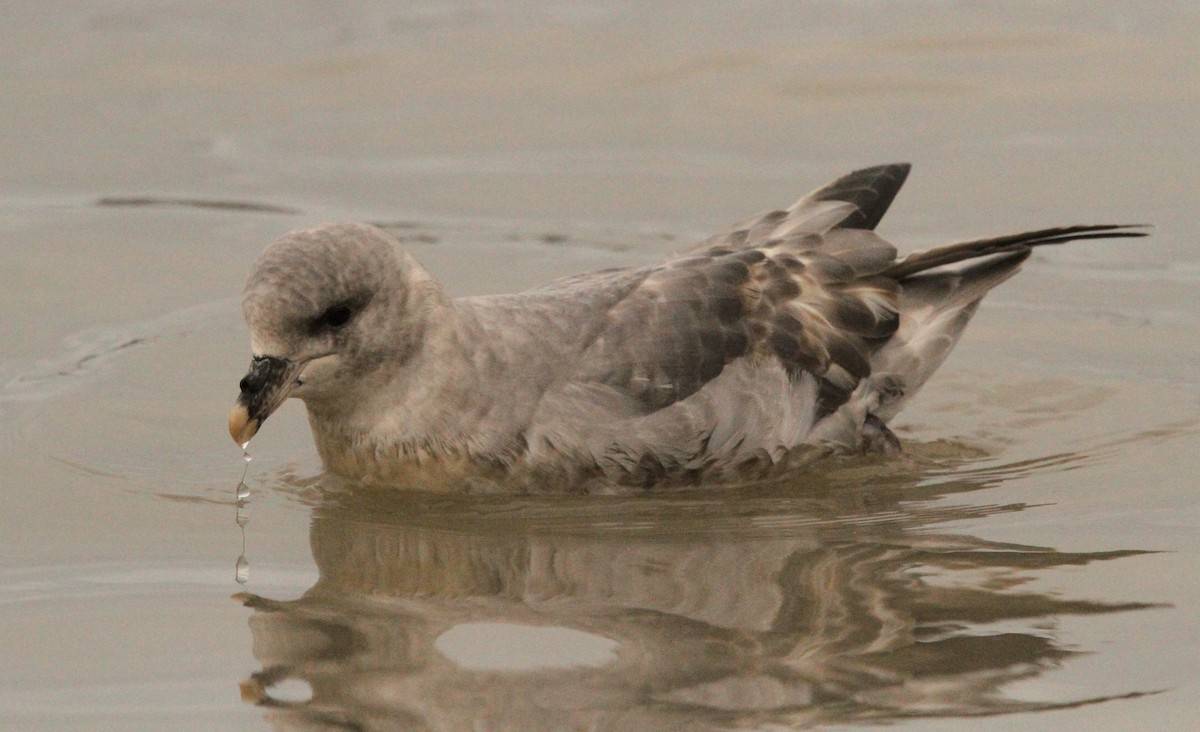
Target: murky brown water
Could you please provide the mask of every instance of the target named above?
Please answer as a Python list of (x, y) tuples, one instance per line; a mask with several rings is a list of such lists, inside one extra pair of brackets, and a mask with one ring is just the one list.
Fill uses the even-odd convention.
[[(424, 3), (340, 11), (327, 4), (108, 3), (8, 5), (0, 28), (0, 613), (0, 728), (17, 730), (172, 729), (775, 729), (891, 723), (917, 729), (1194, 729), (1200, 712), (1200, 504), (1194, 467), (1200, 443), (1200, 229), (1195, 222), (1200, 109), (1197, 11), (1184, 4), (861, 2), (796, 4)], [(644, 262), (861, 165), (908, 159), (917, 167), (880, 231), (907, 248), (1058, 223), (1151, 221), (1150, 240), (1079, 244), (1041, 254), (988, 301), (954, 356), (899, 421), (905, 458), (831, 461), (806, 475), (765, 485), (634, 498), (472, 498), (366, 491), (322, 477), (299, 405), (286, 406), (255, 442), (244, 506), (235, 501), (243, 464), (223, 420), (249, 353), (235, 298), (257, 250), (286, 229), (320, 220), (367, 220), (388, 224), (455, 293), (508, 291), (582, 269)]]

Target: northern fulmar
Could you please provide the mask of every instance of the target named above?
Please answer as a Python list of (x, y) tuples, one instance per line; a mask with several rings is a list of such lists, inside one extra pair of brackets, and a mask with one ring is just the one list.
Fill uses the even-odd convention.
[(407, 482), (405, 475), (490, 476), (528, 489), (559, 490), (736, 480), (788, 465), (790, 457), (809, 451), (896, 452), (900, 442), (886, 425), (947, 357), (986, 292), (1016, 273), (1033, 248), (1082, 239), (1143, 236), (1132, 226), (1103, 225), (1059, 227), (959, 243), (898, 257), (896, 248), (873, 231), (908, 175), (908, 164), (890, 164), (857, 171), (809, 194), (788, 208), (759, 215), (658, 264), (577, 274), (519, 294), (451, 299), (428, 272), (385, 231), (366, 224), (332, 224), (292, 231), (265, 248), (244, 286), (243, 311), (251, 333), (252, 361), (229, 419), (229, 434), (243, 447), (287, 397), (303, 400), (318, 451), (329, 471), (369, 482)]

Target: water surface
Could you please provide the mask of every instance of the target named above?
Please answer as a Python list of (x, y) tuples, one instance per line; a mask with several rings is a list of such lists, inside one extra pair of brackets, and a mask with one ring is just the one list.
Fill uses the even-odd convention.
[[(914, 2), (716, 3), (425, 3), (333, 9), (324, 4), (110, 3), (11, 6), (0, 29), (0, 257), (0, 629), (0, 727), (16, 729), (783, 729), (887, 723), (921, 729), (1192, 729), (1200, 706), (1200, 511), (1193, 468), (1200, 443), (1200, 259), (1196, 254), (1197, 12), (1176, 3), (992, 3), (982, 6)], [(286, 229), (323, 220), (368, 220), (387, 226), (456, 294), (510, 291), (583, 269), (644, 263), (859, 166), (910, 159), (915, 172), (879, 230), (904, 249), (1052, 224), (1151, 221), (1150, 240), (1083, 243), (1041, 253), (987, 301), (955, 354), (896, 423), (908, 453), (901, 458), (833, 460), (801, 476), (732, 488), (630, 497), (465, 497), (364, 489), (322, 475), (299, 404), (286, 405), (254, 442), (248, 471), (223, 422), (250, 354), (236, 304), (242, 280), (260, 248)]]

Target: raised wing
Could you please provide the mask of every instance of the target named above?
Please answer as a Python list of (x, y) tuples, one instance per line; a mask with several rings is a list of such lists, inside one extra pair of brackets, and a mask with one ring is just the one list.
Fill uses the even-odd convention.
[[(722, 373), (727, 365), (738, 358), (775, 359), (798, 378), (803, 371), (813, 374), (823, 386), (819, 413), (835, 408), (870, 371), (869, 358), (873, 345), (887, 339), (897, 329), (897, 289), (893, 281), (871, 276), (894, 261), (895, 250), (869, 232), (847, 230), (826, 235), (793, 235), (765, 247), (737, 250), (719, 247), (671, 261), (650, 271), (643, 281), (608, 311), (605, 325), (585, 353), (574, 381), (608, 386), (633, 399), (646, 414), (686, 398)], [(870, 254), (839, 257), (838, 252), (857, 253), (860, 249)]]
[[(607, 386), (633, 401), (644, 414), (664, 408), (697, 392), (738, 358), (775, 359), (796, 378), (809, 372), (819, 383), (817, 419), (838, 409), (875, 367), (897, 382), (897, 394), (915, 391), (948, 352), (982, 294), (1014, 273), (1031, 247), (1078, 239), (1143, 235), (1123, 227), (1093, 226), (1060, 228), (958, 244), (898, 259), (895, 247), (872, 232), (910, 172), (907, 164), (890, 164), (854, 172), (805, 196), (790, 208), (761, 215), (661, 265), (620, 275), (624, 289), (606, 310), (571, 382)], [(879, 354), (901, 327), (902, 308), (910, 323), (882, 359)]]
[[(586, 345), (565, 381), (571, 398), (553, 402), (560, 419), (616, 419), (654, 413), (690, 398), (742, 359), (750, 369), (733, 371), (728, 384), (686, 409), (663, 412), (664, 420), (640, 422), (637, 438), (603, 433), (601, 449), (620, 454), (628, 469), (640, 469), (647, 454), (650, 466), (695, 465), (697, 458), (714, 459), (736, 455), (743, 439), (772, 428), (759, 424), (742, 435), (723, 434), (713, 455), (706, 455), (717, 424), (727, 424), (712, 408), (739, 410), (741, 400), (781, 393), (745, 386), (741, 374), (758, 373), (756, 365), (784, 367), (797, 388), (791, 395), (806, 401), (778, 407), (804, 410), (803, 431), (781, 439), (840, 445), (896, 444), (885, 424), (948, 355), (985, 292), (1014, 274), (1033, 247), (1080, 239), (1144, 235), (1127, 227), (1097, 226), (1067, 227), (956, 244), (898, 259), (896, 248), (872, 232), (906, 178), (910, 166), (895, 163), (855, 172), (802, 198), (790, 208), (758, 216), (661, 265), (619, 273), (607, 293), (582, 339)], [(573, 301), (597, 288), (595, 274), (561, 283)], [(809, 376), (816, 384), (815, 406), (808, 403)]]
[(909, 164), (890, 164), (856, 171), (810, 193), (787, 209), (762, 214), (702, 243), (685, 255), (650, 270), (644, 279), (608, 311), (606, 324), (584, 356), (578, 381), (609, 386), (631, 398), (646, 412), (660, 409), (695, 393), (737, 358), (776, 359), (794, 375), (809, 371), (821, 385), (817, 416), (837, 408), (870, 369), (870, 352), (895, 332), (898, 322), (898, 289), (893, 279), (876, 276), (896, 262), (896, 249), (871, 231), (886, 211), (909, 173)]
[(873, 230), (887, 210), (906, 179), (911, 167), (907, 162), (877, 166), (853, 172), (806, 195), (786, 210), (777, 210), (760, 214), (708, 239), (694, 247), (692, 251), (701, 251), (717, 247), (732, 249), (755, 248), (774, 240), (808, 234), (824, 234), (835, 229), (850, 229)]

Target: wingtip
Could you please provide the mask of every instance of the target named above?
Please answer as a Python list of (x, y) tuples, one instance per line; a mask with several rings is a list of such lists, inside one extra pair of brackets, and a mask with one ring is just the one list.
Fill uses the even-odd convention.
[(1118, 229), (1127, 231), (1123, 232), (1128, 236), (1137, 237), (1142, 237), (1149, 236), (1156, 225), (1145, 223), (1134, 224), (1118, 225)]
[(1149, 236), (1155, 225), (1149, 224), (1106, 224), (1104, 225), (1079, 225), (1061, 228), (1052, 236), (1047, 237), (1044, 243), (1062, 243), (1068, 241), (1092, 239), (1140, 238)]
[(877, 226), (905, 182), (911, 169), (911, 163), (902, 162), (886, 164), (860, 169), (843, 176), (813, 193), (810, 197), (817, 200), (839, 200), (854, 204), (858, 210), (847, 217), (839, 226), (846, 228), (859, 228), (871, 230)]
[(870, 177), (881, 175), (889, 175), (899, 180), (898, 188), (903, 182), (911, 171), (912, 164), (908, 162), (894, 162), (892, 163), (880, 164), (855, 170), (843, 177), (843, 179), (853, 178)]

